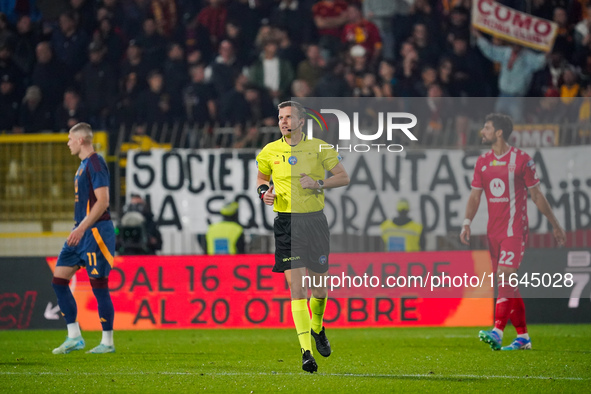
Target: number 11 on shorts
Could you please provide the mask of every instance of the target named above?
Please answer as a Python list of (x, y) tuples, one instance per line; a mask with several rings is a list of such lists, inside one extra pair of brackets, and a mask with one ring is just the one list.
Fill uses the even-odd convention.
[(95, 252), (89, 253), (91, 252), (87, 252), (88, 260), (89, 267), (90, 266), (97, 266), (97, 259), (96, 254)]

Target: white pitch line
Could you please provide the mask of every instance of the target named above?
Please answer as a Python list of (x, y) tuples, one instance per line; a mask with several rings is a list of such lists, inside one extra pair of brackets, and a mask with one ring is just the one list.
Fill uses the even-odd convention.
[[(453, 375), (431, 374), (371, 374), (337, 373), (318, 373), (317, 376), (345, 377), (364, 378), (362, 377), (375, 378), (417, 378), (438, 379), (442, 378), (453, 379), (471, 378), (472, 379), (523, 379), (527, 380), (531, 379), (538, 380), (563, 380), (582, 381), (591, 380), (591, 378), (565, 377), (537, 376), (480, 375), (460, 374)], [(221, 372), (217, 373), (197, 372), (110, 372), (99, 373), (79, 372), (20, 372), (0, 371), (0, 375), (24, 375), (28, 376), (45, 375), (70, 375), (74, 374), (79, 375), (96, 376), (137, 375), (171, 375), (204, 376), (288, 376), (296, 375), (300, 377), (303, 373), (283, 372), (261, 372), (257, 373), (239, 372)]]

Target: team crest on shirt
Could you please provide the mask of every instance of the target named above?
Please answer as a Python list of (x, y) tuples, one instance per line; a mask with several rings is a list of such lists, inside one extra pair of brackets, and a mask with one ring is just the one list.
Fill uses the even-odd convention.
[(508, 168), (509, 172), (515, 172), (516, 166), (515, 164), (509, 164)]
[(297, 162), (298, 161), (296, 156), (290, 156), (288, 159), (288, 163), (291, 165), (295, 165)]
[(319, 264), (323, 265), (327, 263), (327, 256), (325, 255), (321, 255), (323, 256), (320, 256), (319, 260)]

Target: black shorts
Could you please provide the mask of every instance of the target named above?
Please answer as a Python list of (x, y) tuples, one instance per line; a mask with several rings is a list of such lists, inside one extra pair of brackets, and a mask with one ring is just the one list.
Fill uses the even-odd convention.
[(330, 238), (327, 220), (323, 212), (319, 212), (293, 214), (279, 213), (274, 222), (275, 248), (275, 264), (272, 272), (283, 272), (290, 269), (305, 267), (316, 273), (324, 273), (328, 271), (328, 260), (330, 249)]

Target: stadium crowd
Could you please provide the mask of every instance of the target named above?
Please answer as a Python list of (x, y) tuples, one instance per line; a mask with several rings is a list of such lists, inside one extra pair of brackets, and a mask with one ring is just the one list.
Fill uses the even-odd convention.
[[(503, 4), (559, 23), (559, 32), (553, 50), (547, 55), (484, 37), (471, 29), (469, 0), (51, 0), (10, 0), (0, 2), (0, 130), (6, 133), (28, 133), (51, 130), (64, 131), (80, 121), (90, 122), (94, 128), (117, 132), (122, 124), (140, 135), (149, 128), (179, 123), (203, 126), (229, 126), (237, 129), (235, 143), (256, 133), (256, 127), (276, 125), (277, 103), (290, 97), (426, 97), (435, 100), (441, 97), (545, 97), (559, 100), (539, 100), (537, 106), (513, 115), (518, 121), (543, 122), (560, 107), (560, 121), (574, 122), (591, 119), (591, 2), (584, 0), (500, 0)], [(512, 56), (504, 63), (492, 56), (493, 45), (506, 45)], [(444, 116), (444, 109), (435, 105), (429, 116), (433, 119)], [(536, 60), (519, 62), (519, 57)]]

